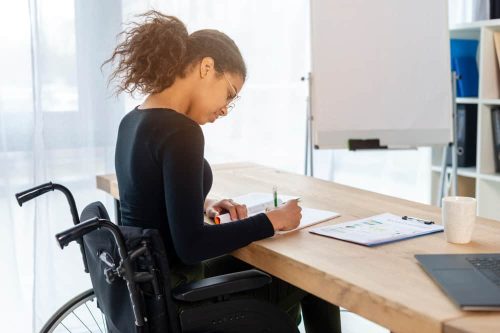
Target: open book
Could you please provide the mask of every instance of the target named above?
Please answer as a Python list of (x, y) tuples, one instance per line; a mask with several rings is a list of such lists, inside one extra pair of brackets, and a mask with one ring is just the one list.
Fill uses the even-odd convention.
[[(234, 197), (232, 200), (239, 204), (244, 204), (247, 206), (248, 216), (252, 216), (267, 211), (265, 210), (274, 208), (274, 201), (271, 193), (252, 192), (242, 196)], [(299, 226), (295, 229), (288, 231), (281, 231), (276, 233), (282, 234), (297, 230), (341, 216), (337, 212), (302, 207), (302, 218)], [(232, 222), (229, 213), (219, 215), (213, 219), (216, 224)], [(280, 195), (278, 197), (278, 206), (289, 200), (297, 199), (300, 198), (296, 196)]]

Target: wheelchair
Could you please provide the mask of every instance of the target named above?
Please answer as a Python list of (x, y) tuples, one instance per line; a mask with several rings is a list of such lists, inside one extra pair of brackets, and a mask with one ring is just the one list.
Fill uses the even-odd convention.
[(70, 191), (62, 185), (49, 182), (15, 194), (20, 207), (24, 203), (50, 191), (58, 190), (64, 193), (69, 204), (74, 226), (57, 234), (56, 239), (61, 249), (75, 240), (80, 246), (85, 272), (90, 274), (93, 288), (83, 292), (67, 302), (49, 319), (42, 329), (42, 333), (54, 332), (167, 333), (188, 333), (192, 332), (215, 333), (239, 332), (243, 333), (274, 332), (281, 333), (298, 332), (297, 326), (286, 313), (273, 304), (246, 296), (243, 292), (264, 287), (271, 282), (271, 276), (255, 269), (212, 277), (180, 285), (172, 289), (169, 281), (170, 269), (162, 239), (157, 230), (115, 225), (110, 220), (104, 205), (99, 202), (91, 203), (84, 208), (79, 219), (74, 198)]

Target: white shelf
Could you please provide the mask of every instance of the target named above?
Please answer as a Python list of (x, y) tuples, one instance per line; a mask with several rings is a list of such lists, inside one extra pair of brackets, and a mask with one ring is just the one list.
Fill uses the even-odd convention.
[(495, 105), (500, 105), (500, 99), (483, 99), (477, 98), (461, 97), (457, 97), (455, 101), (459, 104), (476, 104)]
[[(457, 168), (457, 175), (465, 177), (474, 178), (478, 177), (478, 175), (476, 167), (461, 167)], [(441, 166), (439, 166), (433, 165), (431, 169), (434, 173), (435, 172), (441, 173)], [(451, 167), (447, 167), (447, 173), (450, 174), (451, 172)]]
[[(457, 168), (457, 175), (460, 176), (471, 178), (476, 178), (480, 179), (495, 182), (499, 182), (500, 184), (500, 173), (492, 173), (494, 174), (486, 173), (478, 173), (476, 167), (461, 167)], [(433, 165), (431, 168), (432, 172), (441, 173), (441, 166)], [(451, 167), (447, 167), (447, 174), (451, 174)]]
[(486, 174), (482, 173), (484, 174), (479, 174), (479, 177), (480, 179), (494, 182), (499, 182), (500, 184), (500, 175), (499, 173), (491, 174)]
[(456, 98), (456, 102), (460, 104), (479, 104), (479, 99), (477, 98), (457, 97), (459, 98)]
[(500, 99), (481, 99), (480, 101), (482, 104), (493, 105), (500, 105)]
[(451, 32), (463, 30), (471, 30), (480, 29), (484, 27), (495, 27), (500, 26), (500, 19), (493, 19), (495, 20), (491, 20), (477, 21), (468, 23), (464, 23), (451, 26), (450, 29)]
[[(458, 191), (459, 195), (475, 196), (478, 202), (478, 215), (500, 221), (500, 211), (498, 204), (500, 200), (500, 173), (495, 173), (495, 163), (491, 119), (491, 109), (496, 106), (500, 106), (500, 69), (494, 43), (494, 32), (500, 32), (500, 19), (481, 21), (457, 25), (450, 28), (450, 38), (478, 40), (478, 48), (477, 59), (479, 78), (479, 97), (470, 98), (464, 97), (455, 99), (458, 104), (477, 104), (477, 124), (476, 167), (464, 168), (457, 168), (458, 180)], [(432, 203), (436, 203), (441, 171), (442, 148), (437, 147), (432, 149), (431, 175), (432, 185), (431, 189)], [(447, 174), (451, 172), (451, 167), (447, 167)]]

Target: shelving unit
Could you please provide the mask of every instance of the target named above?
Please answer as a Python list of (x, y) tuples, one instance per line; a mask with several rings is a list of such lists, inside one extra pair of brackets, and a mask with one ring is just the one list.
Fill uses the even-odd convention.
[[(477, 59), (479, 75), (479, 98), (457, 98), (457, 104), (473, 104), (477, 105), (478, 118), (476, 167), (458, 168), (458, 194), (477, 198), (478, 204), (478, 216), (500, 220), (500, 173), (495, 173), (494, 153), (491, 123), (491, 107), (500, 105), (500, 72), (493, 37), (493, 32), (500, 32), (500, 19), (475, 22), (468, 24), (458, 25), (450, 28), (450, 38), (470, 39), (479, 40)], [(432, 202), (436, 204), (443, 152), (441, 147), (432, 149), (432, 187)]]

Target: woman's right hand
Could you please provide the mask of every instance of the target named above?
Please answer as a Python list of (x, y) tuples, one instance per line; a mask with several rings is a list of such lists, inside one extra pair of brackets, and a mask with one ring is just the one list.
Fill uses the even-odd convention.
[(294, 229), (298, 227), (302, 216), (301, 213), (302, 208), (298, 204), (298, 200), (294, 199), (288, 201), (284, 204), (265, 213), (271, 222), (275, 231), (286, 231)]

